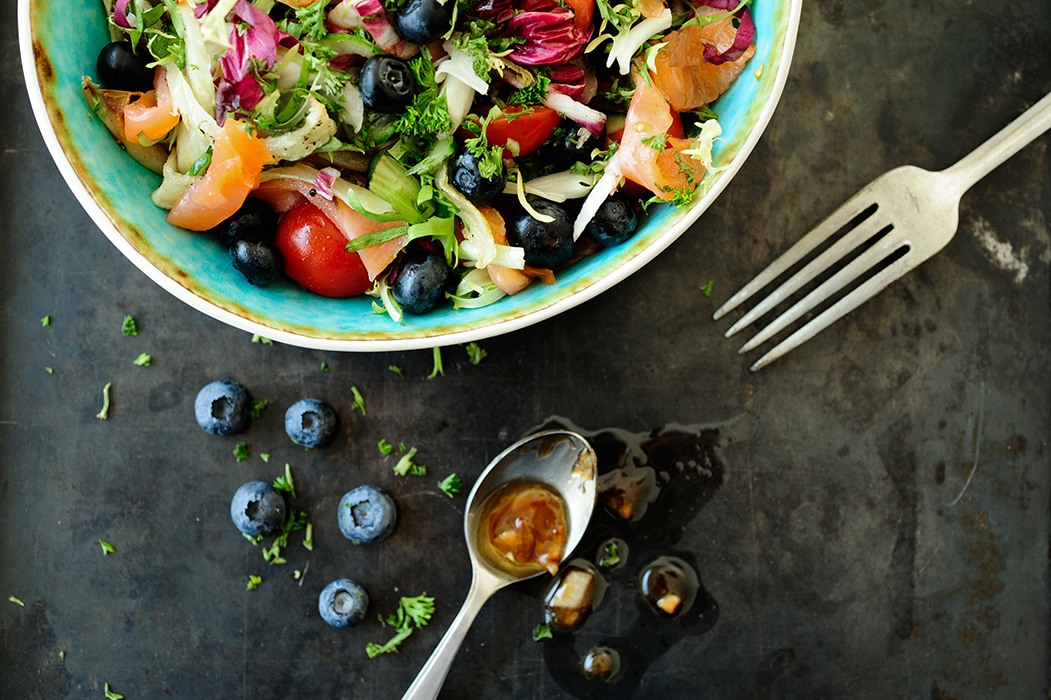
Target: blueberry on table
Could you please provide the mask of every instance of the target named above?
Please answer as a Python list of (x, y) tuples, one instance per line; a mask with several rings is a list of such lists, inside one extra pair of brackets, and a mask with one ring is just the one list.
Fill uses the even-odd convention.
[(530, 203), (537, 213), (553, 217), (551, 222), (541, 222), (522, 208), (507, 221), (506, 235), (509, 245), (522, 247), (525, 252), (525, 265), (536, 268), (554, 268), (568, 261), (573, 251), (573, 223), (566, 209), (560, 205), (546, 200), (537, 200)]
[(376, 112), (393, 114), (403, 111), (413, 100), (416, 90), (416, 80), (408, 62), (391, 55), (375, 55), (366, 60), (360, 69), (359, 80), (359, 91), (365, 106)]
[(146, 92), (154, 88), (154, 70), (146, 65), (152, 58), (144, 48), (137, 54), (133, 51), (131, 43), (125, 41), (115, 41), (105, 46), (98, 55), (96, 67), (100, 81), (105, 88), (135, 92)]
[(284, 498), (271, 484), (261, 481), (250, 481), (238, 488), (233, 497), (230, 508), (231, 517), (236, 527), (244, 534), (254, 538), (271, 533), (284, 522), (286, 515)]
[(453, 275), (442, 254), (426, 251), (407, 252), (389, 279), (392, 296), (404, 312), (412, 314), (422, 314), (432, 310), (445, 300), (445, 292)]
[(451, 27), (455, 2), (448, 0), (443, 4), (437, 0), (408, 0), (395, 12), (392, 23), (397, 34), (407, 41), (420, 45), (432, 43), (448, 32)]
[(278, 216), (266, 203), (261, 200), (249, 197), (240, 208), (230, 217), (211, 230), (212, 234), (216, 236), (223, 245), (230, 246), (238, 236), (250, 235), (261, 241), (274, 241), (278, 224)]
[(291, 440), (299, 445), (310, 448), (325, 446), (334, 438), (338, 423), (336, 414), (330, 405), (318, 399), (301, 399), (288, 408), (285, 414), (285, 430)]
[(196, 396), (194, 407), (196, 420), (202, 429), (211, 434), (229, 435), (242, 431), (249, 423), (250, 397), (244, 387), (230, 380), (217, 380), (203, 387)]
[(635, 232), (637, 228), (637, 216), (633, 202), (624, 194), (617, 192), (606, 199), (602, 204), (591, 221), (586, 226), (583, 233), (596, 242), (606, 246), (613, 246), (622, 243), (630, 238)]
[(369, 604), (368, 595), (360, 585), (351, 579), (343, 578), (330, 583), (320, 592), (318, 605), (320, 615), (325, 622), (334, 627), (343, 628), (353, 626), (363, 620)]
[(362, 485), (344, 495), (339, 504), (338, 511), (338, 524), (343, 535), (355, 543), (368, 543), (381, 540), (389, 536), (394, 530), (397, 519), (397, 510), (394, 500), (382, 489), (373, 485)]
[(459, 143), (453, 156), (448, 162), (448, 176), (450, 183), (474, 205), (481, 206), (490, 204), (503, 192), (507, 179), (506, 168), (501, 159), (496, 172), (486, 176), (482, 174), (482, 161), (462, 143)]
[(260, 240), (253, 235), (246, 235), (242, 234), (234, 239), (228, 248), (233, 267), (243, 274), (249, 283), (255, 286), (265, 286), (275, 281), (281, 274), (284, 268), (284, 257), (273, 241)]

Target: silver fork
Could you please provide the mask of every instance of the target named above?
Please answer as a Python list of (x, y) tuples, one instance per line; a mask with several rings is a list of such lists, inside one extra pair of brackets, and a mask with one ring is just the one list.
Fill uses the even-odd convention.
[(1051, 97), (1050, 93), (1002, 130), (950, 168), (935, 173), (912, 166), (897, 167), (868, 184), (727, 301), (713, 316), (716, 321), (786, 272), (859, 215), (866, 214), (856, 226), (782, 284), (729, 328), (725, 336), (730, 337), (754, 322), (874, 236), (886, 230), (885, 235), (757, 333), (738, 351), (742, 354), (756, 348), (843, 288), (895, 254), (900, 256), (859, 285), (762, 356), (750, 369), (755, 372), (802, 344), (938, 252), (953, 238), (958, 226), (958, 212), (961, 196), (975, 183), (1051, 127)]

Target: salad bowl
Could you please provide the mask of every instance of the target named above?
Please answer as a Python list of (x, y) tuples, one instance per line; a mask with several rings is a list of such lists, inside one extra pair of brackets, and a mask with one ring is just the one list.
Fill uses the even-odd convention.
[(715, 200), (739, 170), (769, 122), (785, 85), (795, 44), (802, 0), (753, 0), (750, 8), (757, 29), (756, 52), (737, 81), (713, 104), (723, 131), (713, 150), (715, 165), (724, 167), (687, 207), (655, 206), (635, 235), (624, 244), (599, 251), (557, 272), (555, 284), (536, 284), (482, 308), (455, 310), (448, 306), (396, 322), (385, 314), (374, 313), (372, 296), (332, 299), (314, 295), (285, 280), (266, 287), (254, 287), (233, 270), (225, 248), (214, 238), (171, 226), (149, 197), (161, 179), (132, 160), (119, 146), (99, 119), (94, 118), (81, 90), (83, 76), (94, 76), (97, 50), (109, 41), (102, 2), (74, 3), (69, 0), (18, 0), (19, 43), (23, 73), (35, 117), (47, 146), (69, 188), (99, 229), (131, 262), (164, 289), (201, 312), (237, 328), (286, 344), (335, 351), (386, 351), (436, 347), (473, 341), (517, 330), (560, 313), (596, 296), (641, 268), (682, 235)]

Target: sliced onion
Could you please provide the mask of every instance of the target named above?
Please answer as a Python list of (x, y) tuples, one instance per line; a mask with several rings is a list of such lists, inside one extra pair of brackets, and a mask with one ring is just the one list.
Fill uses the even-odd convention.
[[(569, 171), (565, 171), (536, 178), (524, 183), (524, 193), (536, 195), (548, 200), (556, 202), (563, 202), (568, 199), (577, 199), (586, 197), (594, 188), (597, 178), (593, 175), (583, 175)], [(517, 194), (517, 183), (508, 182), (504, 190), (504, 194)]]
[(587, 225), (593, 218), (603, 203), (616, 189), (622, 177), (619, 164), (618, 154), (614, 153), (606, 164), (604, 173), (583, 203), (580, 211), (574, 222), (573, 231), (574, 242), (580, 237)]
[(605, 124), (606, 115), (583, 104), (566, 95), (549, 90), (543, 102), (544, 105), (553, 109), (586, 128), (595, 136), (600, 135)]
[(342, 174), (336, 168), (326, 167), (318, 172), (315, 180), (317, 193), (328, 200), (332, 200), (333, 196), (333, 186), (336, 180)]
[(618, 35), (614, 40), (607, 59), (607, 68), (617, 62), (621, 75), (628, 75), (630, 68), (631, 59), (649, 39), (671, 27), (672, 21), (671, 9), (665, 8), (660, 16), (652, 18), (646, 18), (631, 28), (628, 32)]

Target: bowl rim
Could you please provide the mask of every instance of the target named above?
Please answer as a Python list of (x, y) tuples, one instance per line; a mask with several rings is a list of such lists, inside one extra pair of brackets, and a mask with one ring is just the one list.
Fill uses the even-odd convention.
[(802, 0), (787, 0), (788, 10), (782, 52), (769, 97), (735, 157), (702, 199), (635, 256), (583, 288), (535, 310), (476, 328), (403, 338), (325, 338), (299, 334), (270, 326), (238, 315), (196, 294), (167, 275), (131, 245), (92, 195), (63, 148), (48, 113), (37, 71), (32, 25), (31, 0), (18, 0), (17, 15), (20, 62), (33, 114), (46, 146), (64, 181), (93, 222), (120, 252), (151, 280), (173, 296), (206, 315), (230, 326), (281, 343), (311, 349), (351, 352), (384, 352), (432, 348), (477, 341), (513, 332), (548, 319), (592, 299), (625, 279), (653, 260), (692, 226), (722, 192), (741, 168), (764, 133), (782, 96), (794, 55), (800, 21)]

